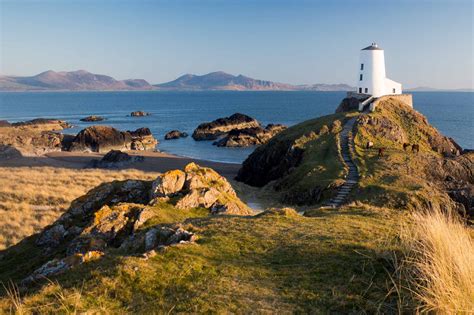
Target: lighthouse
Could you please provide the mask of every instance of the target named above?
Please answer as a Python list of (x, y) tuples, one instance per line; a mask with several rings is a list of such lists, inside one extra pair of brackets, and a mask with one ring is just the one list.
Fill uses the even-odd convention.
[(357, 93), (362, 94), (369, 95), (377, 98), (386, 95), (397, 95), (402, 93), (402, 85), (399, 83), (389, 79), (386, 76), (385, 65), (384, 50), (379, 47), (376, 43), (372, 43), (371, 45), (362, 49), (360, 53), (360, 59), (358, 75)]

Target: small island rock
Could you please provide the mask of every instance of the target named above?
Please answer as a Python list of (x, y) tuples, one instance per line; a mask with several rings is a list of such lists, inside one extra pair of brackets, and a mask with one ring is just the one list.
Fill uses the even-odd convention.
[(219, 147), (243, 147), (255, 145), (259, 145), (263, 144), (267, 142), (274, 136), (288, 127), (280, 124), (269, 124), (264, 128), (260, 127), (256, 127), (243, 129), (239, 129), (231, 130), (226, 136), (219, 140), (213, 143)]
[(92, 116), (88, 116), (84, 118), (80, 119), (80, 121), (87, 122), (94, 122), (103, 121), (104, 119), (103, 117), (94, 115), (90, 115)]
[(235, 130), (260, 127), (260, 123), (255, 119), (246, 115), (238, 113), (235, 113), (229, 117), (221, 118), (214, 120), (215, 121), (200, 124), (194, 131), (192, 135), (193, 139), (197, 141), (206, 140), (215, 140), (225, 135), (232, 130)]
[(167, 132), (164, 138), (167, 140), (175, 139), (188, 137), (188, 134), (186, 132), (182, 132), (178, 130), (174, 130)]
[(149, 116), (152, 114), (142, 111), (133, 111), (135, 112), (131, 112), (130, 116), (135, 117), (140, 117)]

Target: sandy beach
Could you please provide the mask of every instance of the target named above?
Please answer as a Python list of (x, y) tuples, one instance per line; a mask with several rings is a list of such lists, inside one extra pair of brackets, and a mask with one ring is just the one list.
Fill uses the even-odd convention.
[[(127, 153), (132, 156), (144, 156), (144, 162), (134, 162), (118, 169), (134, 169), (146, 172), (164, 172), (174, 169), (181, 169), (190, 162), (194, 162), (200, 165), (212, 168), (222, 175), (229, 179), (233, 179), (240, 168), (240, 164), (222, 163), (181, 157), (166, 153), (158, 152), (134, 151), (128, 151)], [(60, 151), (50, 153), (40, 156), (23, 156), (18, 158), (4, 159), (0, 159), (0, 167), (32, 167), (43, 166), (63, 168), (80, 169), (87, 168), (92, 160), (99, 160), (105, 155), (100, 153), (87, 153)]]

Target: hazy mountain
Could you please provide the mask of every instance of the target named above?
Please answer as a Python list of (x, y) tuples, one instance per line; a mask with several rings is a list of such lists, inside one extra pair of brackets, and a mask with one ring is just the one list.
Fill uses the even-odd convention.
[(354, 88), (345, 84), (325, 84), (303, 85), (295, 85), (255, 79), (241, 75), (237, 76), (220, 71), (202, 75), (187, 74), (180, 77), (173, 81), (161, 84), (151, 85), (146, 81), (142, 79), (117, 80), (109, 76), (91, 73), (83, 70), (68, 72), (56, 72), (50, 70), (34, 76), (25, 77), (15, 76), (0, 76), (0, 91), (106, 91), (129, 90), (163, 90), (186, 91), (224, 90), (247, 91), (270, 91), (274, 90), (289, 91), (307, 90), (310, 91), (345, 91), (354, 90)]
[(83, 70), (68, 72), (56, 72), (50, 70), (31, 77), (5, 76), (0, 76), (0, 91), (30, 91), (53, 90), (71, 90), (75, 91), (86, 90), (149, 90), (154, 88), (147, 81), (139, 79), (132, 79), (119, 81), (109, 76), (91, 73)]
[(355, 89), (345, 84), (325, 84), (303, 85), (295, 85), (255, 79), (240, 75), (235, 76), (221, 71), (202, 75), (186, 74), (170, 82), (154, 85), (161, 90), (234, 90), (243, 91), (247, 90), (258, 91), (281, 90), (290, 91), (302, 90), (323, 91), (345, 91), (352, 90)]
[(423, 87), (419, 87), (404, 89), (405, 92), (473, 92), (474, 90), (474, 89), (467, 88), (453, 89), (442, 89), (427, 87), (421, 86)]
[(156, 85), (154, 85), (160, 89), (173, 90), (293, 90), (296, 88), (290, 84), (276, 83), (271, 81), (257, 80), (241, 75), (236, 76), (220, 71), (202, 75), (187, 74), (180, 77), (173, 81)]

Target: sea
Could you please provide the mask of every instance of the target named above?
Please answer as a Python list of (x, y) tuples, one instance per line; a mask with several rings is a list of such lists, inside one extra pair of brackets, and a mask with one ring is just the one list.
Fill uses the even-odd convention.
[[(278, 123), (290, 126), (306, 120), (333, 113), (346, 94), (345, 92), (275, 91), (259, 92), (226, 91), (194, 92), (134, 91), (132, 92), (0, 92), (0, 119), (15, 122), (38, 118), (55, 118), (65, 120), (73, 124), (73, 128), (63, 131), (66, 133), (75, 134), (92, 123), (81, 122), (80, 119), (90, 115), (104, 116), (105, 121), (94, 123), (112, 126), (121, 130), (134, 130), (141, 127), (148, 127), (159, 141), (158, 150), (176, 155), (200, 159), (232, 163), (240, 163), (256, 148), (225, 148), (213, 146), (211, 141), (195, 141), (190, 137), (174, 140), (164, 140), (165, 133), (174, 129), (187, 132), (189, 136), (200, 123), (207, 122), (239, 112), (255, 118), (263, 124)], [(474, 92), (413, 92), (414, 108), (426, 116), (429, 122), (437, 128), (445, 135), (451, 137), (464, 148), (474, 149)], [(151, 116), (141, 117), (131, 117), (130, 112), (138, 110), (149, 112)]]

